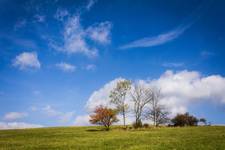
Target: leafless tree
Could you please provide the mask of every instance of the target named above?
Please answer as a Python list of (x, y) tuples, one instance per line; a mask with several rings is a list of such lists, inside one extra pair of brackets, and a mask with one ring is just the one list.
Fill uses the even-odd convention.
[(135, 124), (136, 126), (141, 124), (143, 116), (143, 114), (144, 110), (149, 103), (150, 105), (153, 99), (153, 92), (151, 88), (143, 85), (139, 83), (136, 83), (134, 84), (134, 88), (131, 92), (131, 100), (133, 101), (134, 105), (133, 111), (135, 116)]
[(150, 107), (146, 114), (146, 118), (152, 120), (154, 124), (154, 126), (157, 126), (161, 124), (167, 123), (169, 120), (168, 116), (169, 112), (166, 109), (164, 105), (160, 104), (161, 93), (159, 89), (155, 88), (153, 89), (152, 90), (152, 98)]

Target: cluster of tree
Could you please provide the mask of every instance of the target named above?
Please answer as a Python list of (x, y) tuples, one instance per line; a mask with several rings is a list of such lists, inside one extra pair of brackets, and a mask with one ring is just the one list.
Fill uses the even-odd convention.
[[(197, 125), (198, 121), (202, 122), (206, 124), (206, 120), (203, 118), (199, 120), (195, 117), (190, 115), (187, 113), (183, 114), (179, 114), (171, 120), (168, 117), (169, 113), (164, 105), (160, 104), (160, 100), (161, 96), (159, 89), (144, 85), (137, 82), (132, 84), (128, 79), (123, 81), (119, 81), (116, 86), (111, 92), (109, 98), (110, 96), (110, 101), (115, 107), (115, 109), (109, 108), (102, 106), (97, 107), (94, 112), (94, 114), (90, 115), (90, 122), (94, 124), (103, 125), (108, 130), (113, 123), (118, 122), (117, 114), (122, 114), (123, 124), (124, 128), (126, 128), (126, 120), (127, 116), (130, 112), (134, 115), (135, 119), (134, 124), (133, 122), (133, 127), (138, 128), (143, 126), (142, 122), (144, 119), (153, 121), (154, 126), (158, 126), (161, 124), (172, 122), (174, 126), (192, 126)], [(131, 106), (134, 108), (129, 108), (127, 101), (128, 97), (133, 104)]]
[(194, 116), (189, 114), (190, 113), (187, 113), (183, 114), (178, 114), (172, 119), (171, 120), (172, 124), (173, 122), (173, 126), (196, 126), (199, 124), (197, 123), (201, 123), (205, 125), (207, 124), (207, 123), (205, 118), (201, 118), (199, 119)]
[[(167, 118), (168, 113), (163, 105), (159, 104), (160, 96), (160, 90), (138, 83), (134, 83), (132, 88), (131, 84), (132, 84), (129, 80), (125, 80), (117, 83), (116, 87), (112, 90), (109, 97), (110, 97), (110, 102), (115, 106), (115, 110), (105, 107), (101, 106), (97, 107), (94, 113), (95, 114), (90, 115), (90, 122), (94, 124), (98, 124), (103, 125), (108, 129), (111, 124), (118, 121), (117, 116), (116, 118), (117, 113), (121, 114), (123, 118), (123, 125), (126, 129), (126, 120), (128, 112), (132, 112), (135, 118), (135, 121), (133, 125), (135, 127), (141, 127), (142, 125), (142, 120), (145, 119), (149, 119), (153, 121), (155, 126), (157, 126), (160, 124), (166, 123), (169, 119)], [(130, 101), (133, 102), (133, 108), (129, 108), (129, 105), (128, 105), (126, 100), (128, 97), (129, 94)]]

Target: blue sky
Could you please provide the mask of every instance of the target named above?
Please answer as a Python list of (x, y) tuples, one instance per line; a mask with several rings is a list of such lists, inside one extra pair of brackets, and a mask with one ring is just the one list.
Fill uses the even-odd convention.
[[(17, 0), (0, 0), (0, 109), (0, 127), (40, 126), (53, 126), (70, 125), (86, 123), (87, 113), (90, 105), (95, 104), (97, 100), (106, 98), (108, 90), (103, 87), (111, 84), (119, 78), (124, 78), (132, 80), (142, 80), (166, 87), (165, 92), (171, 100), (165, 100), (172, 110), (188, 111), (199, 117), (205, 117), (214, 124), (225, 124), (225, 97), (224, 93), (225, 79), (225, 53), (224, 49), (225, 33), (224, 8), (225, 2), (221, 0), (214, 2), (210, 0), (163, 1), (139, 1), (117, 0), (113, 1), (101, 0), (74, 1), (70, 0), (66, 1), (60, 0), (51, 1)], [(180, 88), (175, 87), (174, 83), (180, 84)]]

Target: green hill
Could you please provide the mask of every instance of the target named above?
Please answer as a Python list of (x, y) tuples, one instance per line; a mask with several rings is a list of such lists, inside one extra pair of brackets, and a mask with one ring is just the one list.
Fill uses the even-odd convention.
[(49, 150), (53, 149), (64, 150), (72, 150), (77, 149), (81, 150), (92, 149), (112, 149), (110, 150), (119, 149), (123, 150), (128, 149), (128, 150), (153, 149), (183, 149), (192, 150), (196, 149), (203, 150), (211, 149), (212, 150), (218, 149), (225, 150), (225, 127), (213, 126), (209, 126), (205, 127), (198, 127), (170, 128), (166, 127), (158, 128), (152, 128), (137, 130), (123, 130), (117, 127), (113, 127), (113, 129), (109, 131), (101, 131), (99, 127), (70, 127), (48, 128), (33, 129), (13, 130), (0, 130), (0, 150)]

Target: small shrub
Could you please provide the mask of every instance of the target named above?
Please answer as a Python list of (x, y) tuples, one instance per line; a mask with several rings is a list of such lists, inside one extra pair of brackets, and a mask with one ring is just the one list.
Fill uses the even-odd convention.
[(149, 128), (149, 124), (145, 123), (143, 125), (144, 128)]

